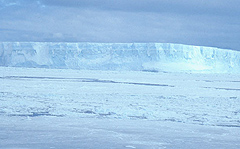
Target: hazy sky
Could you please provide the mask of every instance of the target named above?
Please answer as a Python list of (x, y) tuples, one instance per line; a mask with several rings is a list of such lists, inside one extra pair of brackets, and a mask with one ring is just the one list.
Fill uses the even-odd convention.
[(159, 42), (178, 43), (195, 45), (210, 46), (240, 50), (240, 0), (0, 0), (0, 41), (41, 41), (82, 42)]

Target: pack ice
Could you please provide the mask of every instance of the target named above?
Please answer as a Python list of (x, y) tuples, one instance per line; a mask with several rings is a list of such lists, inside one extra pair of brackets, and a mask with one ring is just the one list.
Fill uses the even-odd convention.
[(33, 42), (0, 42), (0, 66), (29, 67), (59, 68), (70, 69), (79, 69), (102, 70), (118, 70), (151, 71), (161, 71), (184, 72), (239, 72), (240, 70), (240, 52), (231, 50), (209, 47), (164, 43), (55, 43)]

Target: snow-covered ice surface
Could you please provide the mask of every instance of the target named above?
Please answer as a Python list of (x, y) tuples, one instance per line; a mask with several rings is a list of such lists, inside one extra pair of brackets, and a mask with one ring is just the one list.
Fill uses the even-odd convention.
[(23, 149), (49, 149), (53, 148), (60, 149), (73, 148), (82, 149), (89, 148), (94, 149), (98, 148), (103, 149), (129, 149), (133, 148), (148, 149), (160, 149), (167, 148), (174, 149), (178, 148), (185, 149), (209, 149), (207, 148), (216, 149), (238, 149), (240, 145), (239, 140), (239, 128), (225, 127), (203, 126), (179, 123), (171, 122), (164, 122), (141, 120), (102, 119), (84, 118), (50, 117), (43, 116), (39, 117), (34, 117), (30, 118), (20, 117), (14, 117), (10, 118), (6, 117), (1, 117), (0, 126), (0, 148)]
[(121, 71), (83, 70), (59, 69), (32, 68), (0, 67), (0, 148), (187, 148), (240, 148), (240, 74), (236, 73), (205, 73), (165, 72)]

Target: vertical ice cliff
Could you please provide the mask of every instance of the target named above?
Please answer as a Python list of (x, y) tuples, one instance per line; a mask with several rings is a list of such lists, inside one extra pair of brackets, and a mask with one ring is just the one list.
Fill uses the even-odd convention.
[(163, 43), (66, 43), (32, 42), (0, 42), (0, 66), (27, 67), (61, 68), (68, 69), (86, 69), (109, 70), (145, 70), (152, 71), (193, 72), (240, 72), (240, 52), (231, 50), (221, 49), (209, 47), (204, 47), (187, 45)]

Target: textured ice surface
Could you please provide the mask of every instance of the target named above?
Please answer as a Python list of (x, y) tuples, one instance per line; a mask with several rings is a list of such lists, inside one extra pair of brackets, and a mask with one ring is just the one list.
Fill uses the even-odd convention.
[(203, 47), (187, 45), (162, 43), (52, 43), (30, 42), (2, 42), (0, 45), (0, 66), (32, 67), (58, 68), (73, 69), (104, 70), (126, 70), (161, 71), (165, 71), (178, 72), (182, 71), (201, 72), (240, 72), (240, 52), (230, 50), (207, 47)]
[(138, 119), (164, 121), (169, 121), (183, 123), (219, 126), (240, 127), (240, 82), (238, 74), (219, 74), (161, 73), (157, 73), (133, 71), (104, 71), (94, 70), (90, 71), (62, 69), (45, 69), (14, 68), (0, 67), (0, 72), (4, 72), (0, 78), (0, 85), (1, 89), (0, 94), (0, 115), (31, 117), (45, 116), (70, 117), (87, 117), (102, 118), (125, 119)]
[(165, 148), (173, 149), (177, 148), (186, 149), (193, 148), (204, 149), (208, 148), (215, 149), (223, 148), (236, 149), (240, 149), (240, 80), (239, 74), (187, 73), (180, 73), (158, 72), (158, 73), (135, 71), (112, 71), (57, 69), (30, 68), (0, 67), (0, 149), (6, 149), (13, 148), (17, 149), (22, 148), (56, 148), (60, 149), (71, 148)]

